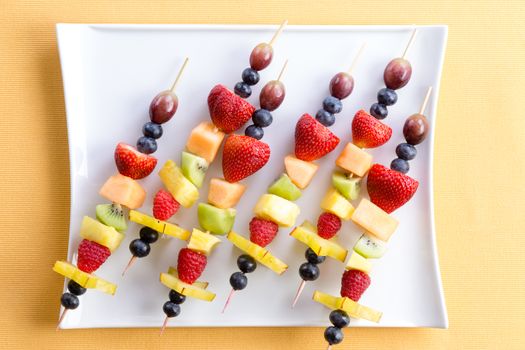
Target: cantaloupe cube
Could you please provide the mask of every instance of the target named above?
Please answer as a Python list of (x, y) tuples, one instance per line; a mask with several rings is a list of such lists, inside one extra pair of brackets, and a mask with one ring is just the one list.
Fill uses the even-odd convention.
[(307, 162), (299, 159), (291, 155), (285, 157), (284, 161), (286, 172), (294, 184), (301, 189), (303, 189), (307, 187), (311, 181), (317, 170), (319, 166), (311, 162)]
[(216, 207), (224, 209), (234, 207), (238, 202), (242, 196), (245, 190), (246, 186), (240, 183), (230, 183), (222, 179), (216, 178), (211, 178), (210, 185), (208, 195), (208, 202)]
[(360, 148), (349, 142), (345, 147), (340, 155), (336, 161), (336, 165), (360, 177), (364, 176), (370, 168), (372, 164), (372, 156), (368, 153)]
[(387, 242), (398, 226), (398, 221), (380, 208), (368, 200), (364, 198), (357, 207), (352, 216), (352, 220), (357, 224), (381, 240)]
[(141, 207), (143, 204), (146, 196), (146, 192), (138, 182), (126, 176), (119, 174), (117, 174), (110, 177), (103, 185), (99, 192), (101, 196), (111, 201), (125, 206), (131, 209), (135, 209)]
[(321, 208), (326, 211), (338, 216), (340, 218), (344, 220), (349, 220), (352, 216), (354, 209), (353, 205), (336, 190), (334, 188), (330, 188), (323, 199), (321, 203)]
[(272, 221), (282, 227), (290, 227), (294, 225), (298, 215), (299, 215), (300, 211), (299, 207), (293, 202), (272, 194), (263, 194), (260, 198), (255, 207), (254, 212), (257, 217), (267, 220)]
[(216, 128), (214, 124), (210, 122), (202, 122), (192, 130), (190, 135), (187, 141), (186, 148), (188, 151), (205, 159), (210, 164), (212, 163), (217, 153), (224, 138), (225, 134)]

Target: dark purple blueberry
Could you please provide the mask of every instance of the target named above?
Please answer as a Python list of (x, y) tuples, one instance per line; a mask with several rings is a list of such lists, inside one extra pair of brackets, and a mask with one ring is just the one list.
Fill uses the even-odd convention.
[(247, 277), (241, 272), (236, 272), (231, 275), (230, 280), (230, 284), (234, 290), (241, 290), (245, 288), (246, 288), (248, 281), (247, 282)]
[(250, 67), (245, 69), (242, 73), (242, 81), (251, 86), (255, 85), (259, 82), (260, 78), (259, 73), (254, 69)]
[(333, 114), (336, 114), (341, 112), (343, 107), (342, 104), (341, 100), (337, 98), (332, 96), (329, 96), (324, 99), (323, 104), (323, 108), (327, 111)]
[(159, 236), (158, 232), (146, 226), (145, 226), (140, 229), (139, 236), (140, 234), (140, 239), (146, 243), (150, 244), (154, 243), (158, 240)]
[(330, 313), (329, 317), (330, 321), (334, 326), (338, 328), (342, 328), (347, 327), (350, 323), (350, 318), (346, 312), (342, 310), (334, 310)]
[(408, 161), (405, 160), (400, 158), (397, 158), (392, 161), (390, 166), (392, 170), (394, 170), (399, 172), (405, 174), (408, 172), (410, 167)]
[(415, 158), (417, 154), (417, 150), (416, 149), (413, 145), (406, 143), (400, 143), (396, 148), (396, 153), (399, 158), (406, 160), (411, 160)]
[(163, 306), (163, 310), (167, 317), (171, 318), (179, 315), (181, 311), (181, 309), (179, 305), (174, 303), (175, 302), (167, 301)]
[(157, 144), (155, 139), (150, 137), (142, 136), (137, 141), (137, 145), (136, 143), (137, 149), (138, 151), (145, 154), (150, 154), (154, 153), (157, 149)]
[(272, 124), (273, 118), (270, 112), (264, 109), (258, 109), (253, 113), (252, 118), (253, 121), (256, 126), (263, 127), (267, 127)]
[(320, 109), (316, 114), (316, 119), (323, 125), (327, 127), (332, 126), (335, 122), (335, 116), (331, 113), (323, 109)]
[(87, 289), (83, 287), (73, 280), (70, 280), (68, 283), (68, 290), (73, 294), (77, 296), (83, 295), (87, 290)]
[(319, 277), (320, 273), (319, 267), (315, 264), (309, 263), (311, 262), (306, 262), (301, 265), (299, 269), (299, 274), (301, 278), (305, 281), (313, 281), (317, 279)]
[(248, 98), (251, 94), (252, 93), (251, 88), (249, 85), (243, 82), (237, 82), (234, 88), (235, 95), (236, 94), (242, 98)]
[(181, 294), (174, 290), (170, 290), (169, 295), (169, 297), (170, 301), (176, 304), (181, 304), (185, 302), (186, 298), (187, 297), (182, 294)]
[(238, 257), (237, 261), (237, 265), (242, 272), (245, 273), (250, 273), (256, 270), (257, 264), (254, 258), (248, 255), (244, 254)]
[(341, 329), (333, 326), (327, 327), (324, 333), (325, 340), (331, 345), (333, 345), (338, 344), (342, 342), (344, 338), (344, 335)]
[(142, 240), (140, 239), (136, 239), (130, 242), (129, 248), (132, 255), (137, 257), (140, 258), (147, 256), (150, 252), (150, 245)]
[(142, 131), (144, 135), (145, 136), (150, 137), (155, 139), (159, 139), (162, 136), (163, 132), (162, 125), (151, 122), (148, 122), (144, 124)]
[(253, 138), (259, 140), (264, 136), (264, 132), (262, 128), (252, 124), (245, 129), (245, 135)]
[(388, 111), (386, 106), (382, 104), (378, 103), (373, 103), (370, 109), (370, 114), (375, 117), (375, 118), (380, 120), (386, 118), (388, 114)]
[(394, 90), (387, 88), (383, 88), (378, 92), (377, 96), (378, 102), (381, 104), (388, 106), (395, 104), (397, 101), (397, 94)]
[(79, 300), (77, 296), (71, 293), (65, 292), (61, 297), (61, 304), (64, 308), (69, 309), (76, 309), (79, 305)]
[(305, 257), (309, 263), (316, 264), (320, 264), (324, 262), (326, 258), (326, 256), (319, 256), (310, 248), (308, 248), (305, 252)]

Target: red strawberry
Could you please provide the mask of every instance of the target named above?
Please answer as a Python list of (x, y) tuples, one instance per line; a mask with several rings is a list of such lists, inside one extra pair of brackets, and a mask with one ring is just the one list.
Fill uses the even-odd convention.
[(168, 191), (161, 189), (156, 194), (154, 198), (153, 209), (153, 214), (156, 219), (164, 221), (168, 220), (172, 216), (180, 209), (180, 205)]
[(325, 239), (329, 239), (336, 235), (339, 230), (340, 230), (341, 226), (341, 219), (337, 216), (331, 213), (325, 212), (319, 216), (317, 224), (318, 235)]
[(120, 173), (133, 179), (141, 179), (149, 175), (154, 169), (157, 163), (157, 159), (153, 156), (144, 154), (138, 151), (133, 147), (124, 143), (119, 143), (116, 148), (114, 154), (116, 165)]
[(278, 225), (274, 222), (254, 217), (249, 224), (250, 236), (250, 240), (254, 243), (262, 247), (264, 247), (271, 243), (275, 237), (278, 231)]
[(357, 302), (369, 286), (371, 282), (369, 275), (359, 270), (349, 270), (344, 272), (341, 283), (341, 289), (340, 293), (342, 297), (347, 297)]
[(250, 119), (255, 109), (255, 107), (245, 100), (238, 96), (221, 84), (217, 84), (209, 93), (208, 100), (209, 113), (214, 124), (222, 131), (226, 133), (230, 133), (239, 129)]
[(111, 255), (111, 251), (106, 247), (95, 242), (85, 239), (83, 239), (79, 245), (78, 250), (78, 258), (77, 265), (79, 269), (87, 273), (91, 273), (97, 270), (107, 259)]
[(417, 190), (419, 184), (418, 181), (402, 173), (390, 169), (378, 164), (374, 164), (369, 171), (367, 182), (367, 187), (371, 202), (372, 202), (388, 213), (390, 213), (403, 205), (410, 200)]
[(193, 284), (200, 276), (204, 270), (207, 263), (207, 259), (206, 255), (200, 253), (192, 250), (188, 248), (184, 248), (180, 250), (178, 257), (178, 263), (177, 267), (179, 279), (189, 284)]
[(308, 114), (303, 114), (296, 125), (295, 134), (295, 154), (297, 158), (306, 161), (312, 161), (322, 157), (334, 150), (340, 141), (338, 137), (331, 132), (330, 130)]
[(268, 162), (270, 155), (270, 147), (265, 143), (248, 136), (232, 134), (227, 139), (224, 145), (222, 164), (224, 177), (227, 181), (232, 183), (237, 182), (251, 175), (256, 172)]
[(352, 123), (352, 133), (353, 143), (357, 146), (363, 148), (373, 148), (378, 147), (386, 143), (390, 138), (392, 134), (392, 129), (387, 125), (370, 115), (363, 110), (359, 110), (354, 117)]

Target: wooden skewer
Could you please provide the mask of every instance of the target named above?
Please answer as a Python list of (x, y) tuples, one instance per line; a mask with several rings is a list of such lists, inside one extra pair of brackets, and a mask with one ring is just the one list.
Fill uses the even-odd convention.
[(175, 92), (175, 90), (178, 84), (183, 72), (184, 71), (189, 60), (188, 57), (186, 57), (181, 68), (180, 69), (176, 78), (170, 90), (173, 92)]
[(413, 31), (408, 43), (406, 47), (402, 56), (403, 59), (405, 59), (409, 49), (411, 46), (414, 40), (417, 33), (417, 29), (416, 27)]
[(221, 313), (225, 314), (224, 313), (225, 311), (230, 302), (232, 297), (234, 294), (235, 290), (233, 289), (232, 288), (231, 292), (230, 292), (225, 304)]
[(328, 345), (326, 350), (331, 350), (331, 345)]
[(167, 325), (169, 318), (166, 316), (160, 331), (159, 337), (162, 336)]
[(278, 76), (277, 81), (280, 81), (287, 67), (288, 61), (288, 60), (287, 58)]
[(122, 276), (126, 275), (125, 274), (128, 270), (134, 263), (136, 260), (136, 256), (132, 256), (129, 261), (122, 273)]
[(419, 114), (423, 115), (429, 100), (432, 90), (432, 86), (429, 86), (423, 102), (419, 112)]
[(305, 286), (306, 281), (304, 280), (303, 279), (299, 287), (293, 300), (292, 306), (292, 310), (294, 308)]
[(358, 61), (367, 45), (367, 44), (365, 41), (361, 46), (359, 50), (354, 58), (350, 67), (348, 71), (348, 74), (351, 75)]
[(277, 31), (274, 35), (269, 43), (270, 46), (274, 46), (273, 45), (284, 29), (284, 27), (288, 24), (288, 20), (284, 20), (280, 26)]
[(69, 309), (64, 308), (64, 309), (60, 317), (57, 325), (56, 330), (57, 332), (60, 328), (60, 326), (65, 317), (67, 312)]

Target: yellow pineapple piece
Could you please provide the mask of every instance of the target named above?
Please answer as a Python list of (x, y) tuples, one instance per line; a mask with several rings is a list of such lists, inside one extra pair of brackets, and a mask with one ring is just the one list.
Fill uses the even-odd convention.
[(53, 270), (63, 276), (74, 281), (80, 285), (85, 288), (91, 289), (95, 289), (108, 294), (113, 295), (115, 294), (117, 287), (116, 285), (110, 282), (104, 280), (96, 276), (82, 271), (73, 265), (65, 261), (56, 261), (53, 267)]
[(372, 161), (373, 157), (368, 153), (360, 148), (349, 142), (345, 147), (340, 155), (336, 161), (336, 165), (360, 177), (363, 177), (372, 165)]
[(231, 208), (235, 206), (238, 202), (243, 194), (246, 188), (246, 186), (240, 183), (230, 183), (222, 179), (216, 178), (212, 178), (210, 181), (210, 185), (208, 195), (208, 202), (216, 207), (223, 209)]
[(125, 235), (119, 232), (113, 227), (107, 226), (92, 218), (85, 215), (81, 224), (80, 235), (81, 237), (95, 242), (108, 248), (112, 252), (118, 248), (125, 236)]
[(295, 228), (290, 234), (292, 236), (309, 247), (319, 256), (328, 256), (342, 262), (344, 262), (348, 253), (346, 249), (342, 247), (333, 240), (327, 240), (317, 235), (317, 229), (314, 225), (307, 221), (305, 221), (302, 225)]
[(291, 180), (295, 185), (301, 189), (303, 189), (308, 186), (319, 167), (319, 166), (312, 162), (308, 162), (301, 160), (291, 155), (285, 157), (284, 161), (286, 172)]
[(172, 160), (168, 160), (160, 171), (159, 175), (163, 183), (176, 200), (184, 207), (187, 208), (191, 207), (197, 200), (199, 196), (198, 188), (184, 176), (180, 168)]
[(146, 196), (146, 192), (140, 184), (135, 180), (120, 174), (116, 174), (107, 179), (107, 180), (98, 192), (103, 197), (111, 201), (125, 206), (131, 209), (135, 209), (141, 207), (143, 204)]
[(224, 138), (225, 134), (219, 130), (217, 128), (212, 122), (203, 122), (196, 126), (192, 131), (187, 141), (186, 148), (188, 151), (205, 159), (210, 164), (213, 162)]
[(356, 252), (354, 251), (353, 251), (348, 260), (346, 264), (345, 269), (348, 270), (353, 269), (362, 271), (368, 274), (369, 274), (372, 268), (372, 265), (370, 261)]
[(177, 225), (164, 221), (162, 221), (150, 216), (134, 210), (130, 210), (129, 215), (129, 220), (133, 222), (137, 223), (143, 226), (146, 226), (160, 233), (164, 234), (183, 240), (187, 240), (190, 236), (190, 232), (184, 229)]
[(381, 240), (387, 242), (398, 226), (398, 221), (380, 208), (368, 200), (363, 198), (359, 204), (352, 217), (353, 221), (360, 226)]
[(182, 281), (178, 278), (174, 272), (176, 270), (172, 268), (171, 271), (173, 273), (160, 273), (160, 282), (169, 288), (174, 290), (179, 293), (186, 296), (206, 301), (213, 301), (216, 295), (213, 293), (206, 290), (205, 287), (203, 288), (201, 283), (191, 285)]
[(334, 188), (330, 188), (323, 199), (321, 203), (321, 208), (326, 211), (338, 216), (339, 217), (344, 220), (349, 220), (352, 216), (354, 209), (353, 205), (336, 190)]
[(254, 209), (254, 213), (259, 218), (275, 222), (280, 226), (289, 227), (293, 226), (300, 212), (300, 208), (293, 202), (272, 194), (265, 194), (261, 196)]
[[(195, 281), (192, 285), (193, 287), (197, 287), (203, 289), (207, 289), (207, 288), (209, 284), (208, 282), (199, 281)], [(169, 274), (177, 278), (178, 278), (178, 272), (176, 268), (171, 266), (168, 269), (168, 274)]]
[(327, 294), (318, 291), (314, 291), (313, 300), (333, 310), (337, 309), (345, 311), (348, 315), (354, 318), (364, 319), (378, 324), (382, 316), (382, 312), (377, 311), (368, 307), (362, 305), (346, 297), (338, 297)]
[(214, 248), (222, 241), (214, 235), (207, 233), (201, 231), (197, 229), (193, 229), (193, 231), (189, 242), (187, 248), (197, 251), (206, 255), (209, 255)]

